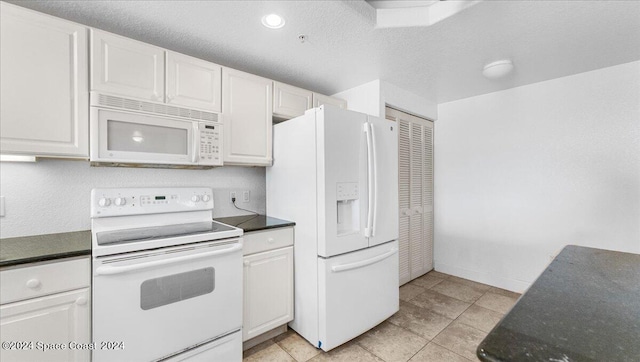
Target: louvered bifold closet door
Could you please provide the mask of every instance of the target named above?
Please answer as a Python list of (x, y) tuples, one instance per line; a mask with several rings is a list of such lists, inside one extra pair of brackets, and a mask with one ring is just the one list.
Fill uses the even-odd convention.
[(411, 211), (410, 222), (410, 240), (409, 244), (410, 262), (410, 278), (413, 279), (427, 272), (425, 268), (426, 246), (424, 242), (424, 220), (423, 216), (424, 194), (423, 195), (424, 168), (423, 125), (416, 123), (411, 123), (411, 154), (410, 171), (411, 175), (410, 190), (410, 206)]
[(434, 243), (433, 236), (433, 222), (434, 218), (433, 209), (434, 211), (433, 202), (433, 122), (427, 122), (423, 128), (423, 179), (422, 183), (423, 187), (422, 193), (423, 199), (424, 244), (424, 271), (427, 272), (433, 269), (433, 247)]
[(411, 280), (410, 269), (409, 244), (410, 238), (410, 181), (411, 158), (410, 135), (410, 123), (403, 120), (398, 120), (399, 133), (399, 140), (398, 144), (399, 150), (398, 154), (399, 193), (399, 280), (401, 285)]
[(433, 123), (428, 121), (387, 107), (386, 115), (388, 119), (398, 122), (399, 132), (398, 146), (399, 204), (399, 280), (401, 285), (424, 274), (433, 269)]

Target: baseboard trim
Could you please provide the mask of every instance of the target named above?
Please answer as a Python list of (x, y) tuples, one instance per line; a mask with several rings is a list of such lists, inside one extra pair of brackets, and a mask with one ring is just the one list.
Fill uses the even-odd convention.
[(522, 293), (530, 287), (531, 283), (519, 280), (500, 277), (484, 272), (470, 270), (447, 264), (441, 263), (435, 261), (435, 269), (436, 271), (481, 283), (497, 287), (519, 293)]
[(264, 333), (251, 339), (244, 342), (243, 345), (243, 351), (244, 351), (272, 338), (273, 338), (288, 331), (287, 324), (281, 326)]

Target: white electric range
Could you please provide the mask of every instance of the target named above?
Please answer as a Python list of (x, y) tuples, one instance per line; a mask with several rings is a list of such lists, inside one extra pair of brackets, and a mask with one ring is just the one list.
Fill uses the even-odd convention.
[(93, 281), (92, 286), (94, 361), (233, 361), (242, 359), (242, 229), (212, 221), (213, 197), (211, 188), (111, 188), (107, 189), (93, 189), (91, 196)]

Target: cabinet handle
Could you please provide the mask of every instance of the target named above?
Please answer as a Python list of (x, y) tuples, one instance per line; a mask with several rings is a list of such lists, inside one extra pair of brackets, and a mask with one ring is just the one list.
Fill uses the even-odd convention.
[(250, 266), (251, 262), (250, 264), (250, 261), (244, 261), (243, 264), (245, 266)]
[(273, 243), (275, 241), (274, 238), (268, 238), (267, 241), (269, 243)]
[(85, 297), (80, 297), (76, 299), (75, 304), (79, 305), (83, 305), (87, 304), (87, 298)]
[(41, 284), (41, 282), (37, 279), (33, 278), (35, 279), (31, 279), (26, 282), (26, 286), (31, 289), (35, 289), (39, 287)]

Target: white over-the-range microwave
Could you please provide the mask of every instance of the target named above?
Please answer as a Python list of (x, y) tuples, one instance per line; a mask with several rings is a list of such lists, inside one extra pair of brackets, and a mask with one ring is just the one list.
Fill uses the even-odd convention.
[(218, 121), (218, 114), (214, 113), (106, 95), (92, 92), (90, 106), (90, 161), (92, 166), (158, 167), (163, 168), (208, 168), (222, 165), (223, 127)]

